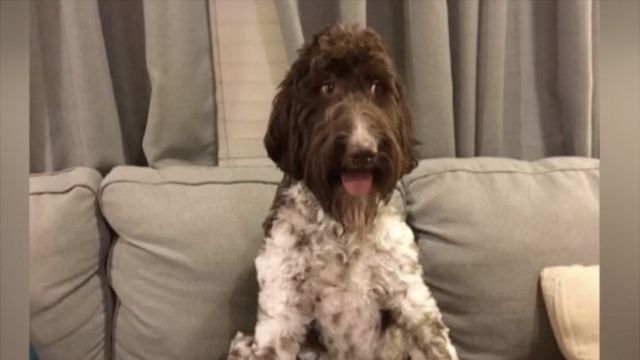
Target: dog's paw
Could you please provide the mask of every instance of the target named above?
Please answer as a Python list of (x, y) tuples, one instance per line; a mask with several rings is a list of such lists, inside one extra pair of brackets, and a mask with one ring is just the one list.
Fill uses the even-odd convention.
[(245, 335), (241, 332), (238, 332), (231, 342), (231, 343), (228, 355), (228, 360), (236, 360), (251, 359), (253, 352), (252, 345), (253, 347), (253, 337)]

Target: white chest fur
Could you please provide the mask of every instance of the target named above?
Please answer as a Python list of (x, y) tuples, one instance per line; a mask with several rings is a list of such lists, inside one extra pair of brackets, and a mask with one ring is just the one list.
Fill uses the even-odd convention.
[(344, 233), (340, 224), (325, 215), (323, 211), (309, 199), (309, 193), (302, 186), (294, 186), (287, 191), (288, 200), (278, 209), (262, 252), (256, 261), (261, 288), (267, 288), (276, 281), (282, 286), (295, 288), (295, 299), (275, 298), (268, 300), (283, 302), (282, 306), (302, 306), (302, 313), (307, 314), (319, 331), (321, 339), (335, 358), (341, 354), (358, 354), (364, 358), (380, 352), (382, 330), (381, 323), (381, 311), (385, 310), (387, 300), (390, 294), (406, 291), (405, 283), (399, 277), (405, 272), (403, 266), (417, 266), (417, 251), (412, 233), (395, 209), (382, 204), (371, 227), (360, 238), (352, 233)]

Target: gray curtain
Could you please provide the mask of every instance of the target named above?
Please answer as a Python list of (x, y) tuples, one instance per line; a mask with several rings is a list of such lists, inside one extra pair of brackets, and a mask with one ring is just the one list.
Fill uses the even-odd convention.
[(122, 1), (118, 0), (52, 0), (31, 2), (31, 91), (30, 164), (32, 172), (56, 171), (75, 166), (91, 166), (105, 173), (114, 166), (123, 164), (144, 165), (159, 167), (180, 164), (217, 165), (217, 131), (215, 120), (215, 102), (208, 4), (206, 0), (175, 1), (137, 0)]
[[(529, 159), (560, 155), (598, 156), (597, 64), (598, 0), (275, 0), (288, 57), (292, 60), (298, 47), (314, 32), (335, 21), (363, 23), (377, 30), (386, 40), (407, 86), (420, 158), (445, 157), (495, 156)], [(31, 172), (55, 171), (74, 166), (91, 166), (105, 173), (115, 165), (128, 164), (159, 167), (179, 164), (218, 165), (218, 149), (210, 16), (209, 0), (82, 0), (32, 1), (31, 66)]]
[(357, 22), (375, 28), (386, 40), (407, 85), (410, 105), (414, 116), (415, 133), (419, 144), (417, 150), (421, 158), (444, 157), (499, 156), (533, 160), (549, 156), (570, 155), (599, 157), (597, 94), (597, 64), (598, 0), (403, 0), (297, 0), (281, 1), (278, 8), (284, 34), (297, 31), (302, 34), (287, 35), (289, 54), (314, 32), (332, 22)]

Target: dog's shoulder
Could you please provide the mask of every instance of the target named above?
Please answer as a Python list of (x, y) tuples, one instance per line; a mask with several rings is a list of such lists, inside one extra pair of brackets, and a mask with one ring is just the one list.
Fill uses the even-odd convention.
[(279, 247), (283, 247), (295, 246), (297, 242), (307, 234), (313, 232), (326, 217), (321, 209), (310, 194), (309, 190), (300, 182), (293, 182), (285, 178), (278, 188), (271, 208), (263, 224), (264, 233), (267, 244), (277, 245)]

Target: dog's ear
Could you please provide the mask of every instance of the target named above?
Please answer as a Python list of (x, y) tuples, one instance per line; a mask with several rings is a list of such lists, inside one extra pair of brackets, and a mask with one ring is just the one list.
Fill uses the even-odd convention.
[(296, 179), (302, 178), (302, 171), (299, 165), (300, 151), (299, 147), (301, 139), (301, 135), (295, 117), (294, 100), (295, 102), (294, 85), (289, 77), (282, 82), (278, 92), (274, 98), (271, 112), (266, 133), (264, 139), (264, 145), (270, 159), (286, 174)]
[(307, 85), (311, 58), (313, 44), (302, 47), (298, 52), (298, 58), (294, 61), (282, 82), (279, 85), (277, 93), (274, 97), (266, 133), (263, 142), (269, 157), (284, 173), (295, 179), (301, 179), (303, 171), (301, 165), (302, 149), (304, 132), (299, 123), (299, 116), (302, 109), (301, 96), (305, 95), (299, 90)]
[(272, 108), (268, 124), (267, 131), (264, 138), (264, 145), (270, 159), (282, 170), (287, 174), (289, 166), (288, 159), (286, 159), (288, 139), (291, 125), (289, 120), (291, 109), (291, 99), (288, 93), (289, 91), (284, 82), (280, 85), (280, 89), (274, 98), (272, 104)]
[(402, 174), (408, 174), (416, 167), (418, 163), (414, 148), (416, 141), (413, 135), (411, 114), (409, 109), (408, 102), (405, 95), (405, 90), (403, 85), (396, 75), (395, 85), (397, 93), (395, 101), (400, 110), (398, 115), (399, 119), (399, 135), (398, 133), (399, 143), (402, 153), (403, 162), (402, 167)]

